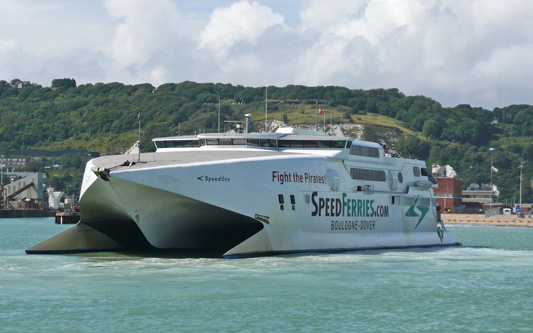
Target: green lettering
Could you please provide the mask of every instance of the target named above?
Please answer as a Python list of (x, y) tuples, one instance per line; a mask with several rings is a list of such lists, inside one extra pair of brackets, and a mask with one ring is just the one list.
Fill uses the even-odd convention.
[(346, 195), (347, 197), (346, 193), (343, 193), (342, 196), (342, 216), (348, 216), (348, 217), (350, 216), (349, 211), (349, 209), (347, 209), (347, 215), (345, 215), (345, 209), (347, 204), (346, 199)]

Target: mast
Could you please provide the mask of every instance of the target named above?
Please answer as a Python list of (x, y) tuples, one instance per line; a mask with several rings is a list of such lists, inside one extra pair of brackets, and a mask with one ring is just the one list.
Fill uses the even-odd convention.
[(141, 110), (139, 110), (138, 113), (138, 162), (141, 162), (141, 119), (140, 121), (141, 114)]
[(220, 96), (219, 94), (218, 107), (218, 128), (217, 133), (220, 133)]
[(318, 127), (318, 111), (319, 113), (318, 104), (318, 99), (316, 102), (316, 107), (315, 122), (315, 128), (314, 130), (316, 131)]
[(268, 130), (267, 120), (268, 118), (268, 85), (265, 89), (265, 132), (269, 131)]

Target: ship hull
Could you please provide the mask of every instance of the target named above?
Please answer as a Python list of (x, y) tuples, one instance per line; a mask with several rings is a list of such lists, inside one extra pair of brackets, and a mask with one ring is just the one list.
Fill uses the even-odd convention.
[[(27, 253), (65, 253), (107, 250), (111, 251), (173, 250), (185, 251), (206, 255), (240, 257), (286, 253), (311, 252), (325, 252), (457, 245), (444, 227), (439, 230), (431, 190), (421, 190), (412, 184), (404, 192), (384, 191), (358, 191), (346, 174), (343, 160), (312, 156), (286, 156), (244, 158), (213, 163), (150, 165), (112, 171), (98, 167), (109, 162), (104, 159), (89, 162), (85, 172), (80, 203), (81, 221), (76, 227), (76, 231), (57, 238), (52, 244), (44, 242), (28, 249)], [(340, 182), (333, 184), (325, 170), (340, 176)]]

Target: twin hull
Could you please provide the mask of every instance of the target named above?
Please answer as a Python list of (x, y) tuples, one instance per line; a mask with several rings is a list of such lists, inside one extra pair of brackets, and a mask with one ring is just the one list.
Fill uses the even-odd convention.
[[(87, 163), (80, 202), (81, 222), (71, 229), (27, 250), (28, 253), (57, 253), (114, 250), (171, 249), (187, 250), (226, 256), (244, 256), (276, 253), (435, 246), (455, 244), (447, 232), (437, 232), (437, 221), (434, 201), (431, 188), (420, 189), (414, 182), (403, 191), (386, 190), (353, 180), (343, 159), (295, 154), (288, 156), (274, 156), (237, 159), (213, 162), (157, 166), (155, 162), (119, 167), (114, 170), (94, 171), (105, 157)], [(156, 159), (157, 154), (143, 154), (144, 160)]]

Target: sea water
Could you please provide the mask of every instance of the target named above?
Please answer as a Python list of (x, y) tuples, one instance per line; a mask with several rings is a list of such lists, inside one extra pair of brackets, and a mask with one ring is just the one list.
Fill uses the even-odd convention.
[(499, 331), (533, 331), (533, 228), (468, 227), (456, 226), (447, 228), (463, 246), (427, 249), (365, 251), (335, 254), (294, 255), (231, 260), (211, 259), (144, 257), (115, 253), (102, 253), (86, 255), (26, 255), (24, 249), (69, 227), (55, 224), (52, 218), (34, 219), (0, 219), (0, 332), (141, 332), (162, 331), (197, 332), (220, 331), (304, 332), (389, 331)]

